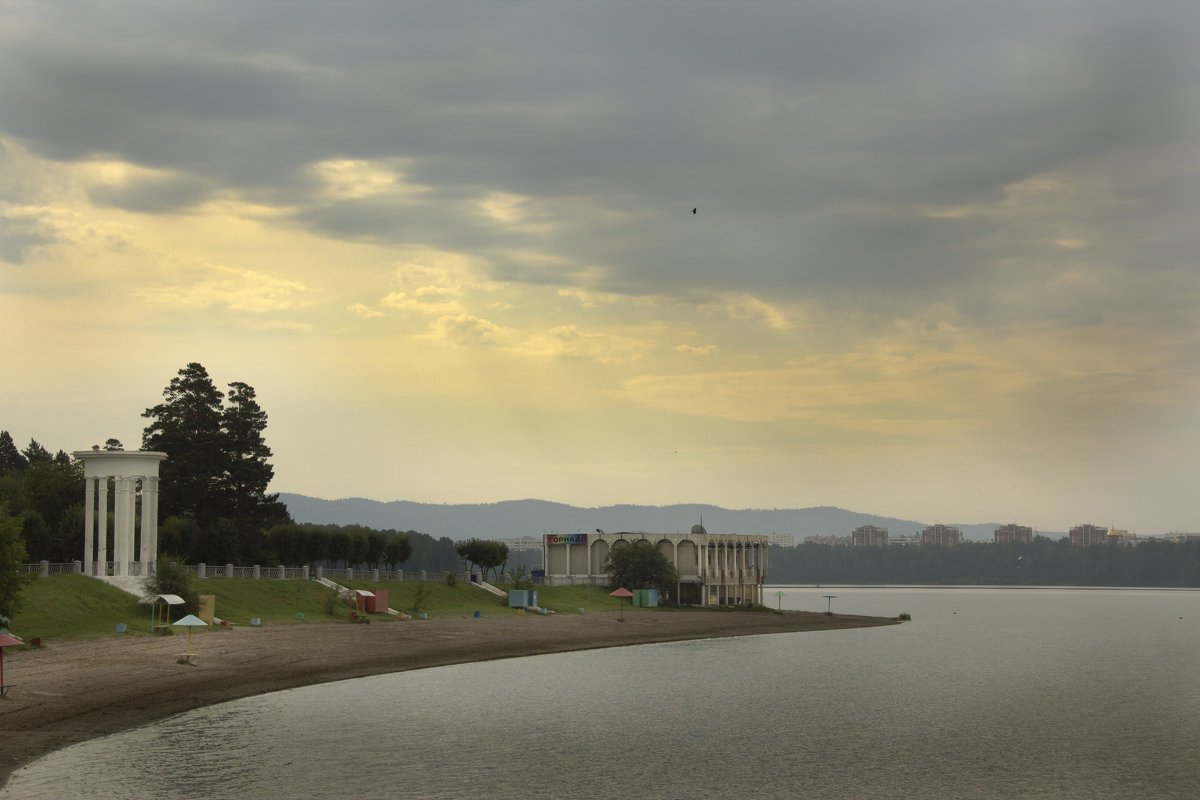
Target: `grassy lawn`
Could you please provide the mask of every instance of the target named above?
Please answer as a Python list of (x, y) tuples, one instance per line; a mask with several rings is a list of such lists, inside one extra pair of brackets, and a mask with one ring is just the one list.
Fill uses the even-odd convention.
[(12, 634), (26, 640), (39, 636), (49, 639), (87, 639), (115, 633), (117, 623), (125, 623), (129, 633), (150, 635), (150, 607), (137, 604), (137, 598), (92, 578), (68, 574), (36, 579), (22, 590), (22, 610), (13, 616), (9, 628)]
[[(54, 575), (36, 580), (23, 589), (24, 609), (11, 620), (11, 633), (26, 640), (39, 636), (49, 641), (88, 639), (116, 634), (117, 624), (124, 623), (128, 629), (124, 635), (150, 635), (150, 606), (137, 604), (137, 598), (96, 580), (80, 575)], [(236, 625), (249, 625), (251, 618), (259, 618), (263, 625), (317, 624), (348, 621), (352, 609), (344, 602), (329, 603), (333, 591), (314, 581), (297, 581), (209, 578), (197, 581), (199, 594), (215, 596), (215, 615)], [(483, 616), (516, 614), (517, 610), (508, 608), (505, 600), (463, 581), (451, 587), (442, 582), (376, 582), (355, 580), (342, 582), (347, 588), (388, 591), (390, 607), (415, 616), (421, 610), (431, 618), (472, 616), (476, 610)], [(539, 605), (557, 613), (590, 613), (618, 609), (618, 599), (610, 597), (604, 587), (565, 586), (561, 587), (537, 587)], [(395, 618), (383, 614), (371, 616), (378, 623), (396, 622)], [(636, 613), (627, 600), (624, 605), (626, 613)], [(498, 583), (505, 592), (512, 587)]]
[[(388, 592), (390, 607), (405, 613), (414, 613), (418, 587), (424, 585), (426, 594), (423, 609), (431, 618), (437, 616), (469, 616), (478, 610), (482, 615), (495, 614), (513, 614), (517, 611), (507, 607), (507, 600), (491, 594), (476, 586), (461, 581), (451, 587), (441, 582), (418, 583), (412, 581), (400, 582), (342, 580), (340, 584), (352, 589), (383, 590)], [(617, 610), (619, 599), (609, 597), (605, 588), (580, 586), (548, 587), (538, 586), (538, 605), (558, 613), (576, 613), (579, 608), (589, 611)], [(496, 583), (496, 587), (508, 592), (512, 585)]]
[[(335, 622), (348, 620), (351, 609), (348, 605), (333, 603), (332, 613), (327, 612), (327, 598), (333, 597), (334, 591), (314, 581), (237, 578), (205, 578), (197, 581), (199, 595), (213, 595), (215, 599), (214, 612), (218, 618), (227, 620), (237, 625), (249, 625), (251, 619), (258, 618), (265, 625)], [(303, 614), (303, 620), (297, 619), (297, 614)]]

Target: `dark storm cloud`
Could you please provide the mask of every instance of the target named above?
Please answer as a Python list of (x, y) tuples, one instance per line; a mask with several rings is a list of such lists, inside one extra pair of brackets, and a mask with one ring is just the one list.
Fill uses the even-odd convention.
[(86, 190), (89, 197), (95, 204), (113, 206), (127, 210), (148, 213), (169, 213), (184, 210), (194, 206), (208, 197), (213, 187), (210, 183), (196, 178), (153, 177), (133, 180), (118, 185), (101, 183)]
[[(555, 273), (493, 255), (515, 247), (541, 248), (581, 267), (600, 266), (598, 289), (651, 293), (723, 288), (788, 297), (878, 294), (888, 296), (963, 292), (995, 280), (989, 265), (997, 259), (1036, 255), (1044, 230), (1012, 229), (993, 219), (927, 219), (914, 207), (998, 203), (1007, 187), (1031, 177), (1138, 148), (1152, 151), (1194, 141), (1197, 75), (1195, 12), (1185, 3), (829, 3), (825, 4), (597, 4), (573, 6), (545, 3), (350, 4), (240, 3), (21, 6), (0, 51), (0, 130), (37, 152), (63, 161), (106, 155), (182, 177), (91, 190), (96, 201), (147, 211), (173, 211), (206, 198), (210, 189), (234, 190), (255, 201), (297, 207), (295, 222), (330, 236), (433, 245), (491, 255), (498, 278), (554, 282)], [(418, 201), (387, 198), (329, 199), (310, 166), (329, 159), (405, 159), (408, 181), (430, 188)], [(554, 234), (506, 230), (463, 211), (491, 191), (520, 195), (560, 214)], [(1121, 213), (1076, 211), (1087, 225), (1133, 236), (1147, 224), (1135, 197)], [(1172, 257), (1163, 251), (1138, 268), (1165, 268)]]

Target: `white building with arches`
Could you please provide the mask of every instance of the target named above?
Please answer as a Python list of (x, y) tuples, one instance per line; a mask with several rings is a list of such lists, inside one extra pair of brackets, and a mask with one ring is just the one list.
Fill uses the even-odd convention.
[(688, 534), (668, 534), (633, 532), (581, 534), (547, 534), (543, 536), (543, 567), (548, 585), (601, 584), (607, 581), (605, 563), (611, 550), (638, 542), (648, 542), (659, 548), (678, 572), (679, 580), (669, 601), (692, 605), (715, 605), (764, 604), (763, 588), (766, 580), (769, 536), (729, 534), (709, 534), (701, 525), (695, 525)]

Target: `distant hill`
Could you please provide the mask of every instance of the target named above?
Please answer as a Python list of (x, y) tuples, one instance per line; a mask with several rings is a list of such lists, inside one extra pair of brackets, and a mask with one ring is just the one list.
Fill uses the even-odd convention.
[[(892, 536), (915, 534), (930, 523), (873, 515), (832, 507), (816, 507), (800, 509), (728, 509), (699, 503), (662, 506), (621, 505), (587, 508), (533, 499), (484, 504), (429, 504), (406, 501), (383, 502), (360, 498), (329, 500), (282, 492), (279, 496), (296, 522), (339, 525), (356, 524), (378, 529), (414, 530), (434, 536), (459, 540), (469, 538), (511, 538), (548, 533), (591, 532), (595, 530), (664, 533), (685, 532), (702, 520), (708, 532), (753, 534), (792, 533), (798, 545), (806, 536), (845, 536), (861, 525), (874, 524), (888, 529)], [(968, 540), (992, 540), (997, 523), (955, 524)], [(1056, 538), (1063, 534), (1044, 534)]]

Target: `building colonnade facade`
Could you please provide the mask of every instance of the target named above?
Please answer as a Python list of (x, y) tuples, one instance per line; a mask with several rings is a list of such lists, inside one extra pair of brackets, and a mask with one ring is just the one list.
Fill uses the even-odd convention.
[(767, 568), (768, 536), (729, 534), (709, 534), (698, 524), (687, 534), (630, 533), (546, 534), (543, 538), (543, 566), (547, 583), (553, 585), (602, 582), (606, 580), (605, 563), (611, 550), (646, 541), (657, 547), (676, 569), (679, 577), (672, 602), (694, 605), (716, 605), (763, 604)]

